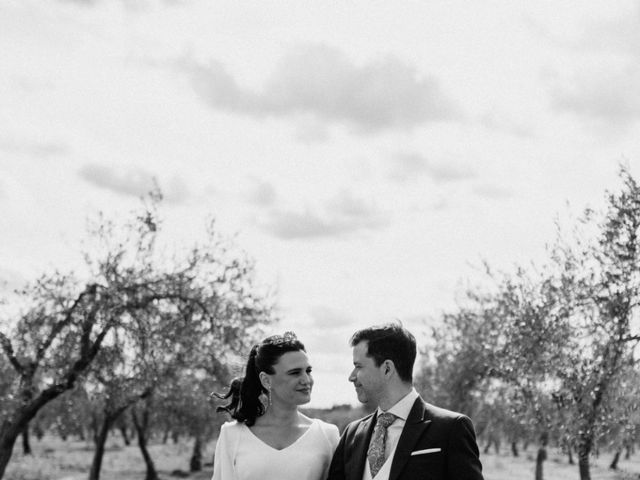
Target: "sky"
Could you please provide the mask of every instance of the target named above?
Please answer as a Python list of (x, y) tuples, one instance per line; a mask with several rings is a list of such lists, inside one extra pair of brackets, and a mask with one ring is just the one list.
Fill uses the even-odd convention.
[(482, 261), (501, 268), (545, 258), (545, 245), (554, 240), (556, 217), (601, 205), (606, 190), (616, 190), (621, 162), (638, 176), (640, 158), (640, 1), (379, 1), (27, 0), (3, 0), (0, 4), (0, 275), (5, 292), (53, 268), (66, 269), (77, 265), (87, 218), (99, 211), (118, 216), (134, 210), (156, 181), (165, 195), (166, 228), (178, 247), (201, 237), (206, 218), (215, 217), (218, 226), (255, 260), (258, 281), (275, 289), (280, 321), (269, 332), (295, 331), (307, 347), (316, 380), (311, 407), (358, 402), (347, 378), (351, 368), (350, 334), (362, 327), (400, 319), (424, 346), (441, 313), (454, 308), (466, 282), (478, 281)]

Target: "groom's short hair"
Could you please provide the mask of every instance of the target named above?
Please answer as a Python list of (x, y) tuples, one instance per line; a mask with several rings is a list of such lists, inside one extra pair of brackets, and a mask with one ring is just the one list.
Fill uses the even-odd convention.
[(406, 382), (412, 382), (413, 368), (416, 357), (416, 341), (414, 336), (399, 323), (390, 323), (378, 326), (374, 326), (356, 331), (351, 338), (350, 342), (353, 347), (363, 341), (367, 341), (367, 355), (373, 358), (376, 366), (380, 366), (385, 360), (392, 360), (400, 378), (400, 379)]

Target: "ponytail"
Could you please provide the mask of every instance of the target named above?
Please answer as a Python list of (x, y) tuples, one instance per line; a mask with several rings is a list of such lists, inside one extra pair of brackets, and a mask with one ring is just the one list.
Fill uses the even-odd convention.
[(249, 358), (246, 367), (245, 376), (240, 378), (236, 378), (231, 381), (228, 392), (223, 395), (217, 393), (213, 394), (220, 399), (227, 399), (231, 397), (230, 403), (226, 405), (217, 407), (216, 412), (226, 412), (230, 414), (232, 418), (240, 422), (244, 422), (247, 426), (251, 426), (255, 423), (255, 419), (265, 413), (265, 407), (260, 399), (260, 395), (267, 391), (260, 382), (258, 369), (256, 365), (256, 357), (259, 345), (254, 345), (250, 352)]

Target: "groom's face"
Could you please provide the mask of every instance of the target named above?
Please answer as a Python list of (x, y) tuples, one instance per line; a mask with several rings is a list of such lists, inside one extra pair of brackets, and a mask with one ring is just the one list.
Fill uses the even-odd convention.
[(354, 368), (349, 377), (349, 381), (353, 382), (356, 389), (357, 396), (359, 401), (366, 404), (378, 405), (384, 385), (383, 381), (384, 377), (381, 366), (376, 366), (374, 359), (368, 355), (368, 341), (361, 341), (353, 347), (353, 360)]

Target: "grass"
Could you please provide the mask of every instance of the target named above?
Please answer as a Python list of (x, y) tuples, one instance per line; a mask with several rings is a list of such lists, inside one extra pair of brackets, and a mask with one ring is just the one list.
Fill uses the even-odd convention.
[[(481, 456), (485, 480), (535, 480), (535, 451), (531, 448), (528, 452), (521, 452), (519, 457), (503, 455), (487, 454)], [(617, 471), (610, 470), (608, 467), (613, 457), (613, 454), (606, 453), (599, 457), (590, 458), (592, 480), (623, 480), (640, 479), (640, 458), (632, 457), (628, 460), (621, 459)], [(548, 448), (549, 459), (543, 464), (544, 480), (579, 480), (578, 464), (570, 465), (566, 456)]]
[[(3, 480), (87, 480), (93, 456), (93, 444), (89, 442), (71, 440), (64, 442), (56, 438), (45, 437), (42, 441), (32, 441), (33, 456), (24, 456), (21, 451), (21, 445), (17, 443)], [(166, 444), (153, 444), (148, 447), (160, 479), (180, 478), (171, 474), (176, 470), (188, 475), (189, 480), (209, 480), (212, 474), (211, 459), (213, 455), (213, 445), (209, 445), (203, 453), (205, 466), (203, 471), (189, 474), (189, 463), (193, 444), (187, 441), (176, 444), (170, 442)], [(100, 480), (141, 480), (145, 478), (146, 468), (137, 444), (133, 443), (127, 447), (116, 437), (107, 442), (100, 476)]]
[[(21, 452), (21, 445), (17, 445), (3, 480), (86, 480), (93, 456), (93, 445), (89, 442), (71, 441), (63, 442), (56, 438), (45, 437), (42, 441), (33, 441), (34, 456), (24, 456)], [(144, 480), (146, 469), (137, 445), (124, 446), (118, 437), (113, 437), (107, 444), (100, 480)], [(534, 480), (535, 464), (535, 451), (531, 448), (516, 458), (506, 454), (498, 455), (493, 453), (480, 456), (484, 467), (484, 480)], [(187, 475), (192, 447), (191, 443), (182, 442), (177, 444), (153, 444), (149, 448), (161, 479), (166, 480), (178, 478), (171, 473), (179, 470)], [(598, 458), (591, 458), (592, 468), (591, 472), (592, 480), (623, 480), (640, 479), (640, 458), (639, 454), (629, 460), (621, 459), (618, 472), (607, 469), (613, 455), (607, 453)], [(544, 465), (544, 480), (579, 480), (578, 465), (569, 465), (565, 456), (549, 448), (549, 458)], [(200, 472), (189, 474), (187, 478), (191, 480), (210, 480), (212, 472), (210, 463)], [(205, 463), (213, 457), (213, 444), (209, 444), (204, 452)]]

